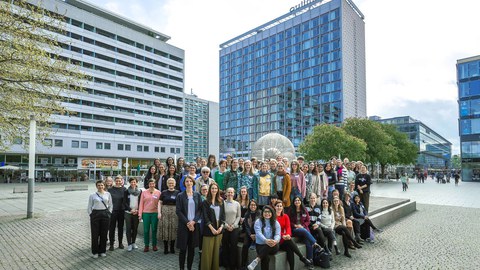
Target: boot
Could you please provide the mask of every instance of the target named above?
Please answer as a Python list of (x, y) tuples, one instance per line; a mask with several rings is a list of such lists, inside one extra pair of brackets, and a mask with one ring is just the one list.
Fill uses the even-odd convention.
[[(334, 247), (336, 255), (340, 255), (340, 253), (338, 249), (338, 246), (336, 245), (334, 245)], [(347, 252), (348, 254), (348, 251)]]
[(163, 241), (164, 243), (164, 254), (168, 254), (169, 253), (168, 248), (168, 241)]
[(354, 241), (352, 241), (352, 242), (354, 246), (354, 247), (358, 248), (362, 248), (362, 247), (358, 242)]
[(171, 241), (170, 242), (170, 253), (175, 254), (175, 241), (173, 240)]
[(362, 241), (358, 233), (356, 234), (355, 235), (355, 241), (359, 244), (361, 245), (362, 243)]
[(349, 257), (347, 258), (351, 258), (351, 254), (350, 256), (349, 252), (347, 247), (344, 252), (344, 256)]

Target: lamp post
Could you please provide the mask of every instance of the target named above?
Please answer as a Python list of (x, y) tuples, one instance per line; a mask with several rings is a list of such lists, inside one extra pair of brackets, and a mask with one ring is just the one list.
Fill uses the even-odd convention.
[(34, 194), (35, 176), (35, 158), (36, 136), (36, 121), (33, 115), (31, 115), (30, 118), (29, 142), (29, 172), (28, 187), (27, 210), (27, 218), (33, 218), (33, 198)]

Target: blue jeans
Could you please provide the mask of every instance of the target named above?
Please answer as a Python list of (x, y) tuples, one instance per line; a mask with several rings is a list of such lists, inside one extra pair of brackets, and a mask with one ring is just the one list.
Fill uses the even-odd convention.
[(292, 232), (293, 236), (294, 236), (303, 238), (306, 246), (307, 256), (305, 256), (309, 259), (313, 259), (313, 246), (316, 242), (316, 240), (309, 231), (304, 228), (296, 228), (295, 230), (294, 228)]

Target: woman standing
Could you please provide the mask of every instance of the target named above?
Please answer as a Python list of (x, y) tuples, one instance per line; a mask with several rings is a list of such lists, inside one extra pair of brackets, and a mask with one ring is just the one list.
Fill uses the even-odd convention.
[(144, 179), (144, 188), (147, 189), (148, 189), (148, 182), (150, 179), (154, 179), (156, 183), (161, 179), (159, 173), (160, 167), (161, 167), (164, 165), (160, 163), (158, 166), (158, 171), (156, 165), (152, 165), (150, 166), (146, 175)]
[(110, 193), (105, 191), (105, 187), (104, 182), (100, 180), (96, 181), (96, 185), (97, 191), (89, 196), (87, 211), (90, 217), (91, 237), (91, 249), (93, 258), (98, 258), (99, 255), (105, 258), (106, 254), (106, 247), (107, 235), (110, 219), (110, 214), (113, 209), (112, 199)]
[(344, 248), (344, 255), (347, 257), (351, 258), (351, 255), (349, 253), (349, 242), (350, 240), (353, 244), (355, 248), (361, 248), (362, 246), (355, 241), (352, 237), (346, 226), (345, 216), (343, 207), (340, 205), (340, 201), (339, 197), (334, 197), (333, 200), (333, 204), (332, 211), (334, 216), (335, 222), (335, 226), (334, 228), (336, 233), (342, 236), (342, 240)]
[(299, 197), (303, 200), (306, 196), (306, 182), (304, 174), (301, 170), (298, 161), (295, 160), (291, 162), (290, 175), (291, 183), (292, 187), (292, 191), (290, 195), (292, 200), (295, 197)]
[(140, 198), (139, 215), (139, 219), (143, 219), (144, 237), (144, 244), (145, 242), (144, 252), (149, 252), (150, 236), (150, 230), (151, 228), (152, 238), (153, 251), (157, 251), (157, 237), (158, 215), (158, 208), (161, 192), (155, 188), (155, 180), (151, 178), (148, 182), (148, 189), (142, 192), (142, 196)]
[(126, 251), (132, 251), (132, 249), (136, 249), (137, 247), (135, 243), (137, 235), (137, 231), (139, 223), (139, 219), (138, 215), (140, 196), (142, 191), (138, 188), (136, 179), (132, 177), (133, 178), (129, 178), (129, 186), (126, 190), (124, 194), (125, 212), (125, 217), (126, 235), (128, 246)]
[(327, 163), (326, 163), (324, 168), (326, 176), (327, 176), (328, 180), (328, 200), (331, 201), (332, 201), (332, 193), (335, 188), (335, 186), (337, 182), (337, 176), (336, 172), (333, 168), (331, 163), (329, 162)]
[(109, 236), (110, 246), (109, 250), (112, 251), (114, 250), (115, 234), (115, 230), (117, 227), (118, 241), (118, 248), (123, 249), (124, 247), (122, 242), (123, 238), (124, 216), (124, 208), (125, 204), (124, 199), (124, 195), (126, 191), (125, 187), (123, 187), (123, 178), (120, 174), (115, 177), (115, 186), (107, 190), (111, 195), (112, 199), (113, 209), (110, 219)]
[(248, 193), (248, 197), (257, 200), (258, 194), (258, 176), (254, 173), (253, 168), (251, 161), (247, 160), (244, 164), (244, 169), (241, 174), (240, 172), (238, 184), (238, 191), (240, 191), (240, 187), (246, 186)]
[(275, 204), (275, 208), (277, 219), (280, 225), (281, 234), (280, 247), (281, 249), (286, 251), (287, 255), (287, 260), (289, 264), (291, 270), (295, 269), (294, 260), (294, 254), (296, 254), (304, 264), (310, 268), (312, 268), (312, 261), (309, 260), (301, 253), (296, 244), (292, 239), (291, 224), (289, 216), (286, 214), (284, 214), (283, 202), (279, 200)]
[(214, 178), (215, 173), (218, 169), (218, 164), (217, 164), (215, 155), (211, 154), (208, 157), (207, 161), (207, 165), (205, 166), (209, 167), (210, 171), (210, 177), (213, 178)]
[(268, 171), (268, 164), (266, 163), (262, 163), (260, 171), (258, 173), (258, 179), (259, 177), (258, 184), (258, 204), (262, 206), (264, 205), (268, 205), (270, 202), (270, 196), (273, 195), (273, 181), (274, 177), (273, 174)]
[(323, 170), (323, 165), (319, 164), (317, 164), (317, 165), (314, 169), (312, 175), (312, 188), (311, 192), (315, 193), (317, 197), (317, 204), (320, 204), (320, 200), (324, 198), (327, 198), (328, 182), (328, 178), (324, 171)]
[(255, 243), (256, 237), (254, 227), (256, 220), (260, 217), (261, 213), (255, 200), (251, 199), (249, 203), (247, 213), (244, 215), (243, 226), (245, 233), (244, 241), (243, 243), (242, 250), (241, 267), (245, 267), (248, 260), (248, 249), (255, 249)]
[(223, 252), (222, 256), (225, 263), (226, 268), (232, 270), (238, 268), (237, 257), (237, 251), (238, 237), (240, 232), (239, 225), (240, 220), (242, 216), (241, 213), (241, 208), (240, 203), (234, 200), (235, 190), (232, 188), (228, 188), (226, 191), (226, 200), (224, 201), (225, 223), (225, 228), (223, 232), (222, 241), (222, 246)]
[(261, 217), (255, 221), (254, 227), (256, 238), (256, 246), (257, 256), (247, 267), (248, 270), (253, 270), (261, 261), (261, 270), (269, 270), (269, 255), (272, 255), (278, 252), (279, 248), (279, 243), (281, 238), (280, 233), (281, 230), (280, 225), (276, 220), (276, 216), (274, 211), (272, 207), (266, 205), (263, 209)]
[(167, 185), (168, 189), (162, 191), (159, 202), (158, 217), (159, 221), (158, 234), (158, 239), (163, 240), (164, 244), (164, 254), (169, 254), (168, 245), (170, 241), (170, 253), (175, 254), (175, 240), (177, 236), (177, 226), (178, 228), (177, 218), (175, 213), (176, 209), (176, 198), (180, 190), (175, 189), (176, 183), (175, 178), (169, 178), (167, 181)]
[(296, 196), (293, 200), (293, 207), (290, 209), (289, 214), (293, 236), (299, 237), (303, 239), (306, 246), (307, 257), (311, 262), (313, 259), (313, 249), (314, 245), (319, 245), (316, 244), (316, 240), (309, 231), (310, 219), (308, 212), (303, 205), (301, 197)]
[(194, 250), (198, 245), (200, 236), (199, 231), (199, 225), (198, 223), (201, 217), (201, 195), (193, 190), (194, 182), (195, 181), (193, 177), (187, 175), (183, 183), (186, 191), (180, 192), (176, 198), (176, 213), (178, 217), (177, 246), (180, 250), (179, 261), (179, 268), (183, 270), (185, 266), (185, 260), (188, 251), (187, 264), (187, 269), (191, 270), (195, 253)]
[(188, 173), (186, 169), (185, 171), (185, 161), (183, 157), (180, 157), (177, 159), (176, 172), (180, 177), (181, 178), (184, 174)]
[(239, 167), (239, 163), (237, 159), (233, 159), (231, 162), (230, 170), (225, 173), (224, 182), (224, 183), (223, 187), (226, 189), (230, 187), (235, 188), (233, 189), (238, 189), (239, 173), (238, 169)]
[(168, 179), (173, 178), (175, 181), (175, 190), (180, 190), (180, 181), (179, 176), (176, 172), (176, 168), (175, 165), (170, 165), (166, 174), (164, 177), (163, 185), (161, 191), (165, 190), (168, 188), (167, 184)]
[(203, 216), (202, 221), (204, 229), (203, 230), (203, 237), (201, 263), (201, 270), (219, 270), (219, 251), (225, 219), (225, 209), (223, 206), (223, 200), (220, 196), (218, 185), (213, 182), (209, 187), (207, 198), (202, 204), (202, 214)]
[(236, 200), (239, 202), (241, 210), (241, 217), (239, 225), (242, 225), (243, 221), (243, 219), (248, 209), (249, 200), (250, 200), (247, 190), (248, 189), (244, 186), (243, 185), (240, 189), (240, 193)]
[[(185, 187), (184, 182), (187, 176), (191, 176), (189, 177), (195, 180), (198, 176), (196, 173), (196, 167), (195, 163), (190, 163), (188, 166), (188, 174), (185, 175), (181, 178), (180, 183), (180, 190), (181, 192), (185, 191)], [(195, 185), (194, 183), (193, 189), (195, 192)]]
[(362, 202), (365, 207), (366, 211), (368, 211), (369, 207), (370, 190), (370, 186), (372, 182), (371, 180), (371, 176), (367, 173), (367, 170), (365, 165), (361, 165), (360, 169), (360, 173), (356, 175), (355, 182), (355, 186)]
[(227, 170), (227, 161), (223, 159), (222, 158), (219, 162), (218, 170), (215, 171), (214, 176), (213, 178), (218, 185), (219, 185), (219, 188), (223, 193), (224, 189), (224, 180), (225, 174)]
[(290, 198), (291, 188), (291, 183), (290, 176), (286, 171), (285, 165), (283, 163), (279, 163), (277, 166), (277, 172), (274, 178), (273, 185), (274, 183), (274, 190), (277, 194), (278, 198), (283, 201), (284, 208), (285, 207), (290, 207), (291, 202)]

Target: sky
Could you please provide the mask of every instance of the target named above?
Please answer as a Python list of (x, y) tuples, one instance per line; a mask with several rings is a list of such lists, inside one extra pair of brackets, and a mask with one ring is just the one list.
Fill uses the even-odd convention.
[[(459, 154), (458, 115), (456, 76), (456, 60), (480, 54), (480, 31), (478, 31), (478, 12), (480, 5), (479, 0), (465, 0), (449, 1), (427, 0), (418, 1), (408, 0), (353, 0), (365, 17), (366, 42), (367, 116), (377, 115), (385, 118), (408, 115), (424, 123), (452, 143), (452, 154)], [(302, 0), (105, 0), (101, 1), (87, 0), (92, 3), (159, 31), (171, 37), (168, 43), (185, 50), (185, 92), (193, 91), (199, 98), (219, 102), (219, 45), (254, 28), (289, 12), (290, 7), (297, 5)]]

